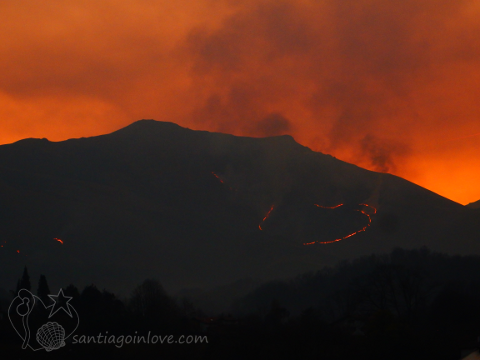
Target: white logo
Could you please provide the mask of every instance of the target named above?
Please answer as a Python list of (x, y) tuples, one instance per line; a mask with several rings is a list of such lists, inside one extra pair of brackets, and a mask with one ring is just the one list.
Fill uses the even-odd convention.
[(48, 352), (59, 349), (65, 345), (65, 340), (69, 338), (75, 331), (78, 327), (79, 323), (78, 313), (69, 302), (73, 297), (65, 296), (62, 289), (55, 295), (48, 295), (53, 304), (46, 306), (41, 299), (25, 289), (21, 289), (10, 305), (8, 312), (9, 319), (14, 329), (23, 341), (22, 349), (29, 348), (34, 351), (44, 349)]

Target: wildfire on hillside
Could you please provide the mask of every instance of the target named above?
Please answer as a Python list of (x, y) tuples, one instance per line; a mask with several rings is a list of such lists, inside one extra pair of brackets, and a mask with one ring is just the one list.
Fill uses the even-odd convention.
[(273, 210), (274, 209), (274, 205), (273, 204), (267, 213), (266, 213), (265, 217), (264, 217), (259, 225), (259, 229), (262, 230), (263, 230), (261, 226), (268, 218)]
[[(304, 245), (312, 245), (317, 243), (320, 244), (329, 244), (344, 240), (366, 230), (371, 224), (372, 220), (371, 215), (366, 212), (365, 210), (359, 209), (355, 209), (355, 211), (357, 211), (361, 213), (367, 217), (368, 221), (368, 222), (365, 226), (358, 230), (343, 237), (328, 241), (315, 241), (307, 243), (302, 244)], [(373, 216), (377, 212), (376, 208), (370, 205), (362, 203), (358, 205), (360, 206), (366, 207), (373, 210)], [(327, 207), (316, 204), (314, 204), (318, 207), (326, 209), (333, 209), (338, 208), (344, 205), (345, 204), (341, 204), (331, 207)]]

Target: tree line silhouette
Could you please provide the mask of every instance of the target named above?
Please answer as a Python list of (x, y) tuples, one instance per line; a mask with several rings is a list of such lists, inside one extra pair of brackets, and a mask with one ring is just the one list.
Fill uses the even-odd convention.
[[(129, 298), (121, 299), (107, 290), (100, 290), (94, 285), (87, 286), (81, 291), (72, 284), (64, 288), (65, 295), (72, 297), (71, 303), (79, 314), (81, 322), (77, 333), (88, 335), (108, 334), (124, 335), (151, 331), (160, 334), (188, 335), (193, 334), (208, 335), (208, 344), (160, 346), (132, 345), (120, 349), (106, 345), (68, 346), (50, 354), (48, 358), (83, 358), (87, 356), (93, 359), (109, 357), (128, 360), (132, 355), (150, 357), (207, 359), (276, 357), (282, 359), (298, 358), (333, 359), (459, 359), (461, 350), (474, 348), (476, 339), (480, 332), (480, 256), (450, 256), (431, 252), (426, 249), (414, 250), (397, 249), (386, 255), (375, 255), (341, 263), (334, 267), (300, 275), (294, 279), (264, 283), (232, 304), (228, 313), (205, 313), (195, 305), (195, 299), (173, 297), (166, 292), (159, 281), (148, 279), (134, 289)], [(30, 356), (18, 347), (20, 340), (9, 325), (6, 315), (8, 301), (4, 298), (0, 306), (0, 346), (2, 350), (23, 358)], [(46, 277), (41, 275), (36, 288), (36, 295), (48, 304), (50, 291)], [(31, 290), (30, 278), (26, 267), (10, 298), (23, 288)]]

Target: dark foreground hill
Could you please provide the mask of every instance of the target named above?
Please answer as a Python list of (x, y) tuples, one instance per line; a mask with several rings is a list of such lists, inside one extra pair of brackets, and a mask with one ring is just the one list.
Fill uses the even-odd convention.
[[(27, 139), (0, 147), (0, 261), (1, 272), (0, 287), (12, 288), (25, 264), (33, 274), (46, 274), (54, 287), (73, 282), (78, 285), (92, 283), (117, 291), (131, 288), (147, 277), (156, 277), (169, 289), (214, 286), (244, 278), (269, 279), (289, 277), (305, 271), (316, 270), (344, 259), (377, 252), (387, 252), (395, 247), (416, 248), (423, 246), (446, 253), (480, 254), (479, 211), (465, 207), (398, 177), (369, 171), (299, 145), (289, 136), (250, 138), (186, 129), (171, 123), (143, 120), (110, 134), (52, 143), (46, 139)], [(342, 238), (346, 239), (334, 243), (305, 245), (312, 242), (327, 242)]]

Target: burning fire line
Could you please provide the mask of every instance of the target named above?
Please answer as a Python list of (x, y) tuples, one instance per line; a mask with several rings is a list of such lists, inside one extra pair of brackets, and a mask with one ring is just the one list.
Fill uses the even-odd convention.
[[(354, 210), (360, 212), (368, 218), (368, 224), (359, 230), (340, 238), (334, 240), (322, 242), (320, 241), (315, 241), (307, 243), (303, 243), (303, 245), (312, 245), (316, 243), (323, 244), (329, 244), (343, 240), (344, 240), (366, 230), (371, 224), (372, 220), (371, 215), (363, 210)], [(261, 231), (262, 229), (262, 225), (269, 217), (271, 213), (274, 209), (274, 205), (273, 204), (267, 213), (258, 226)], [(335, 206), (330, 207), (317, 204), (313, 204), (319, 208), (328, 209), (335, 209), (340, 207), (345, 204), (339, 204)], [(373, 209), (373, 214), (376, 214), (377, 210), (373, 206), (363, 203), (358, 205)], [(215, 176), (222, 184), (225, 184), (225, 180), (221, 179), (219, 175), (212, 171), (211, 174)], [(59, 239), (55, 238), (55, 239), (63, 244), (63, 242)], [(234, 191), (234, 188), (229, 187), (230, 190)]]
[(212, 174), (223, 184), (227, 186), (230, 191), (237, 191), (237, 189), (235, 189), (230, 186), (228, 186), (222, 178), (214, 172), (212, 170), (211, 174)]
[(261, 226), (268, 218), (273, 210), (274, 209), (274, 205), (272, 205), (270, 209), (262, 220), (260, 224), (259, 225), (259, 229), (262, 230), (263, 230)]
[(363, 206), (365, 206), (370, 208), (373, 209), (374, 213), (372, 214), (376, 214), (377, 213), (377, 209), (370, 205), (366, 204), (362, 204), (364, 203), (358, 205)]
[(216, 173), (212, 171), (211, 173), (223, 184), (224, 184), (224, 182)]
[(331, 207), (322, 206), (317, 204), (313, 204), (316, 205), (318, 207), (326, 209), (334, 209), (342, 206), (345, 204), (341, 204)]
[(55, 238), (53, 239), (61, 243), (62, 245), (64, 243), (61, 239)]
[[(314, 241), (309, 243), (305, 243), (302, 245), (311, 245), (316, 243), (323, 244), (329, 244), (343, 240), (344, 240), (366, 230), (371, 224), (372, 220), (371, 219), (371, 215), (366, 212), (363, 210), (354, 210), (360, 212), (368, 218), (368, 224), (361, 229), (343, 237), (334, 240), (322, 242), (318, 241)], [(344, 205), (340, 204), (336, 206), (332, 207), (326, 207), (316, 204), (314, 204), (318, 207), (328, 209), (334, 209)], [(359, 206), (364, 206), (373, 209), (373, 214), (376, 214), (377, 210), (373, 206), (366, 204), (359, 204)]]

